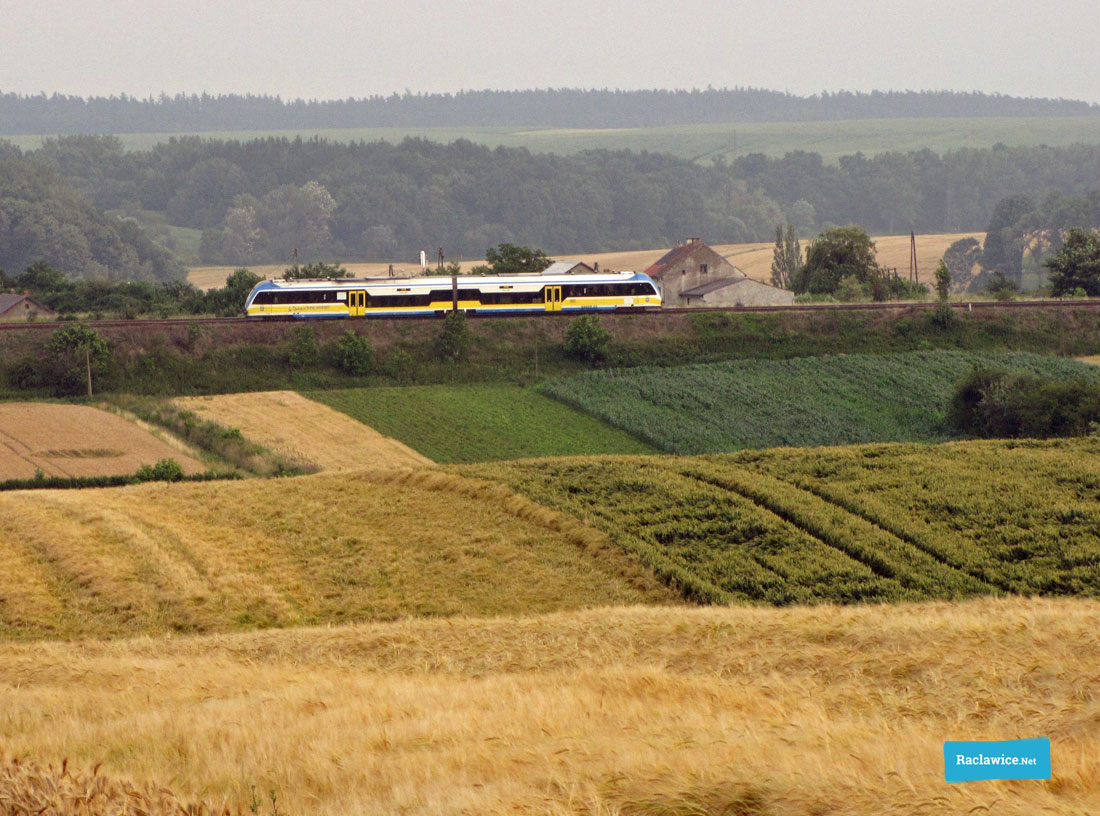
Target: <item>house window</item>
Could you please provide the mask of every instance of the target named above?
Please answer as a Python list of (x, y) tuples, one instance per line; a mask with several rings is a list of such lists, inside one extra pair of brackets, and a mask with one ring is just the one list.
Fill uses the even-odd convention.
[(708, 264), (704, 263), (700, 265), (700, 273), (703, 274), (707, 274), (708, 270)]

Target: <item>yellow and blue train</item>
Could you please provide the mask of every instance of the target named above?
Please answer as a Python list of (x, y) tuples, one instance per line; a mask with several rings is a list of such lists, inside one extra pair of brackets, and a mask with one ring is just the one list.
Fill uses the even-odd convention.
[(442, 315), (453, 309), (473, 313), (491, 313), (496, 315), (565, 312), (653, 309), (661, 306), (661, 295), (653, 280), (640, 272), (583, 274), (520, 274), (509, 276), (478, 276), (345, 279), (325, 280), (285, 280), (263, 281), (256, 285), (246, 301), (245, 314), (250, 317), (338, 318)]

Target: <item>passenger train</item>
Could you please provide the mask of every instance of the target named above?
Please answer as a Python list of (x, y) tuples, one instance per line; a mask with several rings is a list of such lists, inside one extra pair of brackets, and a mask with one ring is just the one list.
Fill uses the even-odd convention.
[(250, 317), (336, 318), (441, 315), (454, 309), (471, 313), (512, 314), (653, 309), (661, 306), (661, 296), (653, 280), (643, 273), (624, 272), (584, 274), (520, 274), (508, 276), (484, 276), (380, 278), (320, 280), (284, 280), (264, 281), (257, 284), (247, 298), (244, 312)]

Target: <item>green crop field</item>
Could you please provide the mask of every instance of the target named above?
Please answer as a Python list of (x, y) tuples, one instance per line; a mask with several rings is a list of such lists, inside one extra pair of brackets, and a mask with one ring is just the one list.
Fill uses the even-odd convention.
[[(190, 135), (208, 138), (244, 140), (272, 137), (320, 137), (339, 142), (383, 140), (397, 142), (409, 136), (447, 143), (461, 138), (489, 146), (525, 147), (533, 151), (571, 154), (590, 149), (627, 149), (669, 153), (685, 158), (707, 160), (720, 155), (728, 159), (756, 152), (777, 156), (796, 149), (820, 154), (828, 161), (861, 151), (868, 156), (889, 151), (908, 151), (929, 148), (937, 152), (966, 147), (988, 148), (998, 143), (1014, 146), (1065, 146), (1076, 143), (1100, 143), (1100, 116), (1025, 118), (1008, 117), (879, 119), (805, 122), (702, 124), (642, 128), (578, 129), (506, 127), (368, 128), (205, 132), (192, 134), (142, 133), (119, 134), (127, 150), (147, 150), (173, 136)], [(24, 149), (38, 148), (45, 136), (25, 135), (4, 137)]]
[(534, 457), (611, 453), (635, 454), (656, 452), (654, 448), (624, 432), (529, 389), (508, 385), (460, 385), (331, 390), (307, 393), (310, 398), (337, 409), (441, 463), (463, 463)]
[(1100, 383), (1100, 368), (1063, 358), (1016, 352), (1006, 353), (932, 351), (871, 355), (840, 355), (779, 360), (751, 360), (665, 368), (649, 367), (595, 371), (551, 381), (539, 387), (544, 393), (596, 416), (668, 452), (683, 454), (713, 453), (755, 447), (834, 445), (894, 441), (944, 441), (960, 436), (944, 425), (943, 416), (955, 383), (974, 365), (1059, 377), (1079, 377)]
[(937, 445), (895, 444), (809, 450), (784, 449), (700, 457), (611, 457), (488, 464), (462, 468), (461, 473), (499, 481), (539, 502), (571, 514), (602, 531), (687, 598), (701, 602), (815, 603), (913, 600), (995, 594), (1100, 595), (1100, 474), (1092, 464), (1100, 453), (1100, 440), (1077, 439), (1046, 441), (970, 441)]

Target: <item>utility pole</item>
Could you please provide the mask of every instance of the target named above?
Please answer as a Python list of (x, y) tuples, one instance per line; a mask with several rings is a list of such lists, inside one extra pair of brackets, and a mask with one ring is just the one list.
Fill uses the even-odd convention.
[(918, 268), (916, 244), (915, 241), (915, 233), (911, 231), (910, 273), (910, 281), (914, 283), (918, 283), (919, 272)]

